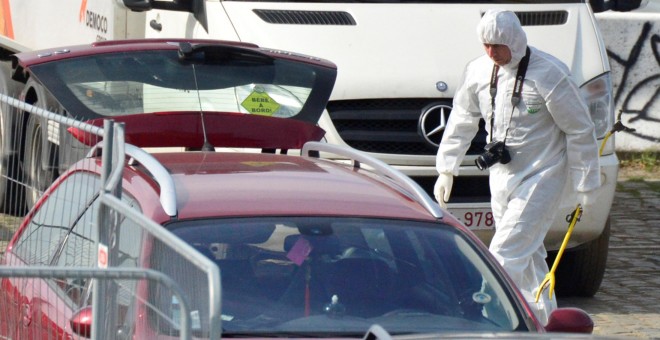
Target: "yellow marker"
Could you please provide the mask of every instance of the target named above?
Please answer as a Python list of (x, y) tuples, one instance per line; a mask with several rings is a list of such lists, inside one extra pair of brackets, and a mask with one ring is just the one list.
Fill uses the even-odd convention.
[(262, 115), (267, 116), (271, 116), (279, 110), (280, 105), (265, 92), (255, 90), (241, 103), (242, 107), (246, 109), (250, 114)]
[(254, 167), (256, 167), (268, 166), (274, 163), (272, 162), (257, 162), (250, 161), (246, 162), (242, 162), (242, 164)]

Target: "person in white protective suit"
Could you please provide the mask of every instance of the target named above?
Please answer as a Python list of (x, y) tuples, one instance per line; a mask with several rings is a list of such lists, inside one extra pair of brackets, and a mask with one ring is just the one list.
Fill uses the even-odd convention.
[[(535, 304), (535, 293), (549, 270), (545, 260), (547, 254), (543, 242), (557, 212), (560, 198), (567, 176), (578, 193), (578, 203), (586, 204), (586, 193), (600, 186), (600, 173), (595, 129), (586, 104), (566, 65), (554, 57), (527, 44), (527, 38), (516, 15), (512, 11), (490, 10), (484, 14), (477, 28), (478, 37), (484, 46), (486, 54), (468, 63), (460, 86), (453, 101), (453, 108), (438, 151), (436, 166), (439, 176), (434, 188), (434, 195), (443, 208), (449, 199), (454, 176), (458, 175), (460, 165), (471, 142), (477, 131), (480, 118), (486, 120), (486, 129), (489, 133), (487, 142), (503, 142), (511, 160), (492, 158), (493, 164), (486, 165), (490, 172), (491, 203), (495, 225), (495, 233), (489, 249), (514, 281), (541, 321), (546, 325), (550, 312), (556, 308), (556, 300), (545, 295)], [(514, 91), (521, 62), (529, 50), (529, 55), (521, 91)], [(515, 93), (520, 95), (518, 102), (512, 101)]]

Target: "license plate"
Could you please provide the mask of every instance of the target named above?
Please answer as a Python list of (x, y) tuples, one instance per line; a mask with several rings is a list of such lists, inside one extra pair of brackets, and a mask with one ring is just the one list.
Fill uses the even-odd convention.
[(495, 225), (492, 212), (489, 208), (451, 208), (450, 206), (449, 211), (453, 215), (471, 230), (493, 230)]

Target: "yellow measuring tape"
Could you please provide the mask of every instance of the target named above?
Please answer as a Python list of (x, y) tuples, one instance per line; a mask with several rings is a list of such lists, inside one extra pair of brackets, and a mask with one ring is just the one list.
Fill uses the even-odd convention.
[(555, 273), (559, 263), (561, 257), (567, 245), (573, 230), (577, 222), (579, 221), (582, 214), (582, 207), (579, 203), (576, 208), (571, 215), (566, 216), (568, 221), (570, 218), (570, 223), (566, 234), (551, 269), (544, 279), (540, 285), (536, 294), (535, 302), (537, 303), (544, 289), (549, 288), (548, 295), (551, 300), (556, 282)]

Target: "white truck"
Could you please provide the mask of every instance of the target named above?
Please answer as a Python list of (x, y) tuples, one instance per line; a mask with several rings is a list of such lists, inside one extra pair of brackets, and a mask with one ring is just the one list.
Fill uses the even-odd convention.
[[(568, 65), (588, 101), (600, 141), (612, 127), (615, 119), (608, 56), (593, 13), (609, 10), (629, 11), (644, 5), (644, 0), (453, 1), (433, 0), (265, 0), (58, 0), (10, 0), (0, 2), (0, 39), (3, 61), (13, 52), (111, 39), (152, 38), (204, 38), (250, 42), (260, 45), (325, 58), (338, 64), (338, 78), (326, 111), (319, 122), (329, 143), (345, 145), (367, 152), (403, 171), (430, 192), (437, 176), (434, 166), (437, 149), (465, 63), (485, 52), (476, 37), (475, 28), (483, 12), (490, 8), (505, 8), (517, 12), (532, 45), (556, 55)], [(618, 166), (613, 137), (604, 146), (601, 158), (602, 187), (592, 193), (594, 205), (589, 206), (573, 234), (557, 276), (557, 293), (564, 295), (592, 296), (597, 292), (605, 269), (610, 228), (609, 213), (615, 190)], [(474, 141), (455, 181), (449, 209), (488, 244), (493, 228), (487, 172), (480, 172), (474, 164), (474, 158), (484, 150), (486, 132), (482, 129)], [(52, 155), (41, 155), (41, 167), (26, 169), (24, 147), (7, 136), (24, 129), (22, 124), (9, 122), (3, 113), (1, 147), (4, 165), (7, 158), (15, 159), (19, 165), (0, 169), (5, 179), (19, 171), (49, 175), (67, 165), (65, 160), (53, 160)], [(55, 105), (48, 93), (11, 81), (11, 67), (5, 61), (0, 76), (0, 91), (47, 108)], [(552, 252), (547, 261), (553, 262), (552, 251), (559, 249), (567, 228), (566, 217), (574, 208), (576, 194), (567, 189), (555, 222), (546, 239), (546, 246)], [(47, 129), (42, 129), (42, 141), (56, 142), (48, 139)], [(0, 189), (7, 187), (7, 183), (0, 183)]]

